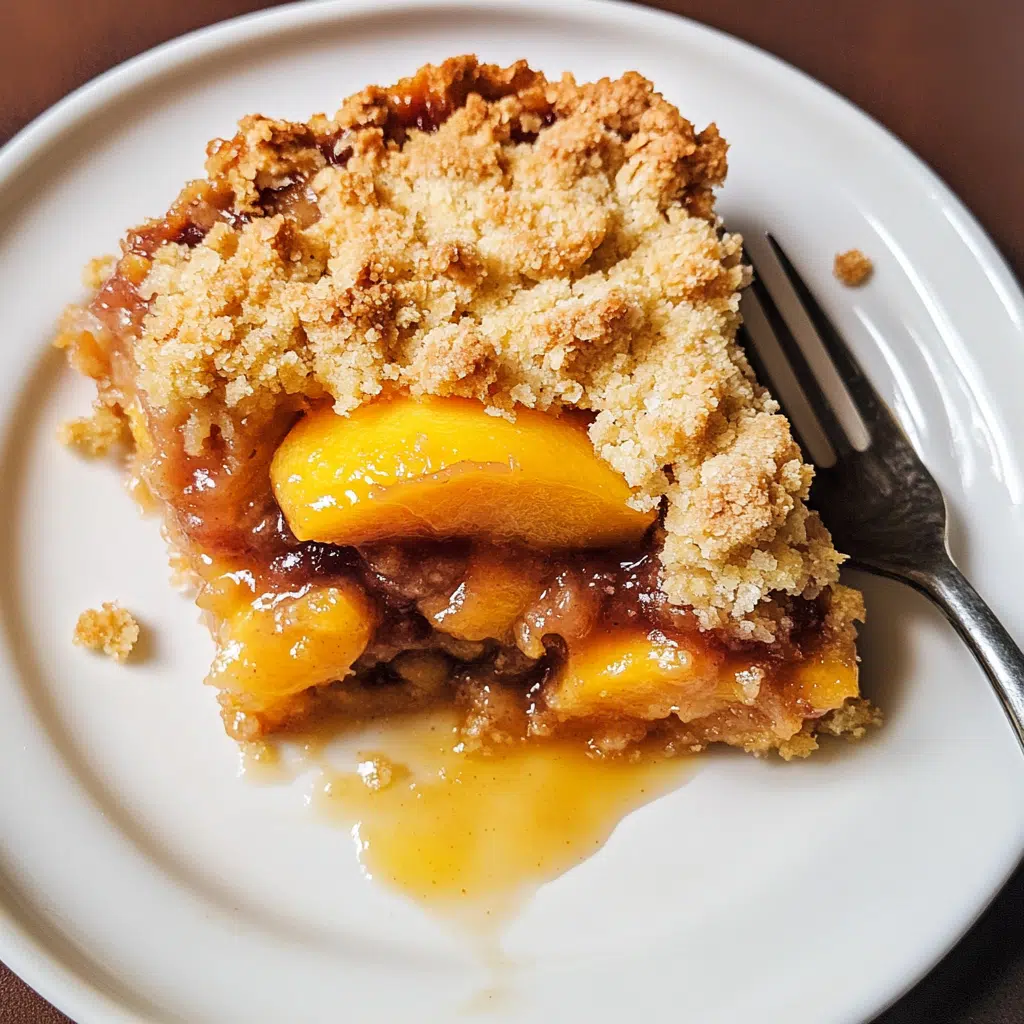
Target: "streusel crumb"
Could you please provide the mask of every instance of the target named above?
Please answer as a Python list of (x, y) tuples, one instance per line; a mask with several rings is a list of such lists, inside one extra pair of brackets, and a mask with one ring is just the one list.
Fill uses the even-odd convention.
[(859, 286), (866, 281), (873, 271), (873, 263), (863, 252), (857, 249), (852, 249), (835, 256), (833, 269), (835, 277), (844, 284), (851, 287)]
[(86, 288), (99, 289), (114, 270), (116, 259), (110, 255), (91, 259), (84, 267), (82, 273), (82, 281)]
[(77, 621), (73, 637), (74, 643), (95, 650), (100, 650), (118, 662), (123, 661), (133, 649), (139, 638), (140, 628), (135, 618), (117, 602), (104, 602), (99, 609), (88, 609), (82, 612)]
[(495, 414), (513, 418), (517, 407), (590, 410), (594, 448), (632, 485), (634, 507), (645, 511), (666, 502), (663, 587), (671, 602), (692, 606), (706, 628), (726, 626), (751, 639), (772, 639), (775, 620), (761, 608), (773, 591), (812, 598), (837, 579), (840, 556), (806, 499), (812, 475), (773, 400), (755, 380), (736, 338), (740, 289), (749, 281), (738, 236), (723, 232), (714, 214), (712, 189), (726, 177), (726, 144), (713, 124), (699, 132), (638, 73), (581, 85), (568, 75), (552, 82), (522, 62), (501, 69), (466, 56), (428, 67), (389, 90), (371, 87), (349, 99), (332, 119), (320, 114), (305, 123), (247, 116), (234, 138), (209, 145), (208, 182), (188, 186), (173, 209), (179, 223), (190, 209), (215, 213), (139, 250), (126, 243), (126, 261), (149, 268), (138, 290), (145, 308), (133, 354), (147, 403), (181, 414), (188, 453), (200, 454), (214, 430), (226, 437), (243, 417), (264, 417), (288, 394), (330, 400), (342, 415), (388, 391), (477, 397)]
[(89, 456), (101, 456), (127, 441), (129, 436), (123, 417), (107, 405), (96, 402), (91, 416), (72, 419), (61, 424), (58, 430), (58, 440), (66, 446), (75, 448)]
[(869, 728), (881, 726), (883, 719), (882, 711), (862, 697), (849, 700), (841, 707), (831, 712), (819, 721), (816, 731), (820, 734), (827, 734), (835, 736), (843, 736), (851, 740), (858, 740), (863, 738)]

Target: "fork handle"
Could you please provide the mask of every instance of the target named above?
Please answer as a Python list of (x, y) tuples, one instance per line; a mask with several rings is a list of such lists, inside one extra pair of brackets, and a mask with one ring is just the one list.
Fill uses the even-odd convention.
[(979, 594), (950, 559), (946, 558), (926, 572), (913, 572), (911, 582), (938, 605), (970, 650), (988, 677), (1024, 749), (1024, 654)]

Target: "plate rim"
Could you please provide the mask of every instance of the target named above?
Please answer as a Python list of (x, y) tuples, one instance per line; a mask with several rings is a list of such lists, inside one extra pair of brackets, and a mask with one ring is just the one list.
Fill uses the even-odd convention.
[[(620, 0), (299, 0), (291, 3), (230, 18), (168, 40), (109, 69), (63, 97), (16, 133), (0, 150), (0, 199), (36, 161), (58, 142), (111, 104), (157, 80), (160, 76), (221, 51), (252, 44), (280, 32), (367, 15), (382, 15), (408, 9), (495, 11), (527, 16), (531, 13), (639, 21), (671, 31), (685, 31), (737, 47), (749, 59), (781, 73), (794, 75), (819, 95), (826, 95), (850, 123), (865, 129), (922, 177), (922, 184), (941, 194), (942, 203), (956, 212), (974, 255), (1011, 319), (1024, 325), (1024, 291), (1002, 252), (972, 212), (938, 173), (899, 137), (843, 95), (782, 58), (739, 37), (686, 16)], [(53, 929), (44, 922), (36, 923), (30, 905), (18, 914), (19, 896), (0, 874), (0, 956), (9, 969), (60, 1010), (83, 1024), (96, 1020), (144, 1024), (148, 1021), (108, 994), (41, 938)], [(942, 942), (924, 954), (897, 987), (861, 1001), (866, 1021), (885, 1011), (911, 989), (963, 938), (1000, 892), (1024, 856), (1024, 845), (1008, 854), (1006, 871), (989, 886), (979, 888), (979, 901)]]

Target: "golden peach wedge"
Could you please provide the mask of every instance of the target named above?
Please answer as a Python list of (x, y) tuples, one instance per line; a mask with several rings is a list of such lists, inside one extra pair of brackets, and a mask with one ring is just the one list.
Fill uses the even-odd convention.
[(218, 651), (207, 681), (216, 687), (246, 695), (254, 705), (264, 706), (311, 687), (345, 677), (369, 642), (375, 625), (374, 611), (357, 587), (343, 583), (330, 586), (309, 586), (297, 594), (267, 595), (247, 604), (240, 604), (232, 615), (226, 619), (220, 635)]
[(627, 628), (599, 636), (593, 635), (570, 647), (567, 663), (546, 692), (547, 704), (562, 717), (576, 717), (620, 715), (650, 720), (663, 718), (676, 711), (685, 721), (709, 713), (720, 704), (717, 683), (723, 655), (696, 644), (689, 646), (658, 631)]
[(585, 430), (575, 419), (519, 409), (514, 423), (487, 414), (482, 404), (470, 399), (401, 397), (368, 404), (343, 417), (326, 408), (309, 414), (292, 429), (277, 450), (270, 470), (276, 499), (298, 539), (357, 545), (385, 539), (420, 537), (484, 536), (548, 547), (604, 547), (639, 540), (656, 516), (629, 508), (630, 487), (594, 451)]
[(790, 677), (790, 685), (796, 685), (799, 697), (817, 711), (822, 712), (841, 707), (848, 698), (857, 697), (859, 693), (857, 664), (852, 658), (841, 656), (827, 650), (810, 657), (793, 668)]
[(449, 595), (420, 599), (419, 609), (437, 629), (463, 640), (480, 641), (490, 638), (507, 640), (516, 621), (541, 590), (541, 574), (537, 566), (512, 556), (503, 557), (492, 551), (477, 552), (469, 562), (465, 577)]

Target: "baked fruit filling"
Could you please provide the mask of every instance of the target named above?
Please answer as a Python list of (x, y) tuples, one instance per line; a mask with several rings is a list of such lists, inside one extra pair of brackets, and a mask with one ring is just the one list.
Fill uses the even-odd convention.
[(812, 476), (771, 396), (757, 383), (736, 338), (739, 291), (747, 281), (739, 238), (718, 228), (711, 189), (725, 178), (725, 144), (712, 125), (700, 133), (636, 73), (587, 85), (549, 80), (521, 63), (502, 69), (462, 56), (388, 88), (370, 88), (306, 124), (247, 117), (234, 138), (210, 143), (206, 179), (188, 184), (166, 215), (127, 234), (118, 261), (95, 266), (96, 296), (66, 313), (57, 342), (97, 385), (93, 449), (128, 427), (133, 491), (161, 510), (176, 569), (194, 588), (218, 646), (208, 681), (218, 689), (228, 733), (246, 741), (332, 713), (359, 718), (445, 704), (458, 706), (467, 750), (552, 736), (575, 738), (598, 755), (650, 747), (682, 753), (720, 741), (757, 753), (808, 754), (821, 732), (859, 736), (879, 715), (859, 694), (854, 622), (864, 616), (860, 594), (837, 583), (840, 556), (806, 499)]

